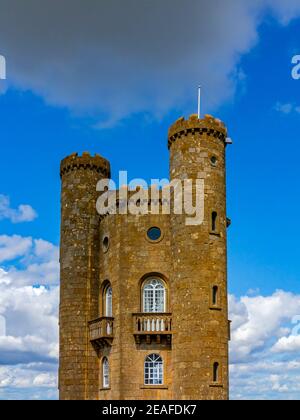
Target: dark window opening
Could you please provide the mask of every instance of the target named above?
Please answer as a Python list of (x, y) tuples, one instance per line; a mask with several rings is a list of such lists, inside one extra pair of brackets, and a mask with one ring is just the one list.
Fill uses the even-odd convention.
[(212, 303), (213, 305), (217, 305), (218, 303), (218, 287), (216, 286), (214, 286), (212, 292)]
[(214, 233), (217, 229), (217, 219), (218, 215), (217, 212), (213, 212), (212, 215), (212, 230)]
[(216, 166), (217, 162), (217, 160), (216, 156), (212, 156), (211, 159), (211, 164), (214, 166)]
[(213, 382), (218, 382), (219, 378), (219, 364), (217, 361), (215, 364), (214, 362), (213, 369)]
[(108, 236), (105, 236), (103, 239), (102, 246), (103, 244), (103, 251), (106, 253), (108, 251), (109, 247), (109, 240)]

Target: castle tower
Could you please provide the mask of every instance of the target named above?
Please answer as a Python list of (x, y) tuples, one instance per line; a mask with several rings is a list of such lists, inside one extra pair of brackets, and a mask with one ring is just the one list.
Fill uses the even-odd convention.
[(60, 399), (86, 399), (98, 394), (97, 372), (98, 368), (98, 359), (89, 342), (87, 323), (98, 315), (99, 261), (99, 216), (96, 211), (96, 201), (97, 197), (96, 186), (99, 179), (110, 177), (110, 167), (108, 162), (98, 155), (92, 157), (87, 152), (80, 156), (73, 154), (62, 161), (60, 171), (62, 182), (61, 205), (61, 247), (60, 252), (61, 274), (59, 323), (60, 327), (60, 360), (59, 377)]
[(169, 129), (170, 169), (170, 180), (179, 179), (204, 180), (204, 220), (202, 224), (193, 226), (186, 226), (186, 215), (171, 214), (172, 260), (173, 265), (172, 280), (173, 306), (173, 323), (174, 331), (172, 355), (174, 373), (173, 384), (173, 398), (178, 399), (228, 399), (228, 338), (227, 283), (227, 267), (226, 234), (227, 225), (226, 210), (225, 163), (226, 129), (220, 121), (208, 116), (201, 120), (195, 115), (186, 120), (180, 119)]
[(97, 181), (110, 176), (110, 164), (99, 156), (92, 157), (85, 152), (82, 157), (75, 154), (63, 160), (61, 166), (62, 190), (60, 325), (60, 399), (67, 399), (135, 400), (206, 399), (228, 399), (228, 342), (229, 336), (227, 307), (226, 202), (225, 167), (226, 127), (218, 120), (209, 116), (202, 119), (192, 116), (187, 120), (181, 118), (170, 128), (168, 140), (170, 152), (170, 180), (194, 180), (194, 191), (197, 179), (204, 183), (204, 218), (196, 225), (187, 224), (187, 214), (162, 214), (164, 199), (162, 191), (156, 204), (159, 209), (158, 215), (152, 208), (153, 199), (139, 200), (144, 211), (134, 214), (122, 210), (130, 205), (134, 192), (128, 192), (128, 197), (124, 199), (123, 192), (117, 191), (116, 213), (99, 216), (96, 211), (96, 201), (100, 194), (96, 189)]

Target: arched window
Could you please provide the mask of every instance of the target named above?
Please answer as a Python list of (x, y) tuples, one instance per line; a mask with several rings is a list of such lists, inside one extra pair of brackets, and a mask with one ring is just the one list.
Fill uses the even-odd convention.
[(217, 229), (217, 218), (218, 216), (217, 212), (213, 211), (215, 212), (212, 212), (212, 230), (214, 233)]
[(163, 361), (160, 355), (156, 354), (152, 354), (148, 356), (147, 356), (145, 360), (144, 371), (144, 381), (145, 385), (163, 385)]
[(143, 312), (148, 313), (161, 313), (165, 312), (166, 308), (166, 289), (163, 281), (159, 279), (153, 278), (146, 281), (143, 286)]
[(104, 357), (102, 361), (102, 372), (103, 378), (102, 380), (103, 384), (103, 388), (109, 388), (110, 386), (110, 373), (109, 362), (107, 358), (108, 357)]
[(215, 307), (218, 303), (218, 286), (214, 286), (212, 290), (212, 303)]
[(215, 362), (213, 366), (213, 382), (218, 382), (219, 380), (219, 363), (217, 362)]
[(112, 287), (109, 285), (105, 288), (104, 293), (104, 298), (105, 316), (107, 317), (111, 317), (113, 316), (112, 305)]

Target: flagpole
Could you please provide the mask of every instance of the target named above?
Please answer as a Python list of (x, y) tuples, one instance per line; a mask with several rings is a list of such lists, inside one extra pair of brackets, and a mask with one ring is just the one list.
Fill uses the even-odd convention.
[(201, 87), (199, 84), (198, 89), (198, 119), (202, 118), (201, 117)]

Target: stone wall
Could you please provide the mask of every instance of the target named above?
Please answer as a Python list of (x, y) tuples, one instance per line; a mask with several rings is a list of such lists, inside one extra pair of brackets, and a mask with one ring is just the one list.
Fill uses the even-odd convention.
[[(98, 217), (96, 210), (96, 200), (99, 195), (96, 191), (97, 180), (110, 177), (109, 163), (98, 155), (93, 157), (86, 153), (81, 157), (74, 154), (62, 161), (61, 169), (62, 185), (61, 266), (60, 324), (60, 369), (59, 382), (61, 399), (228, 399), (228, 311), (227, 306), (226, 193), (225, 164), (226, 128), (222, 122), (209, 116), (200, 120), (195, 115), (186, 120), (180, 119), (170, 128), (168, 142), (170, 153), (170, 179), (203, 179), (205, 184), (204, 223), (198, 226), (186, 226), (186, 215), (156, 215), (149, 212), (145, 215), (109, 215)], [(142, 298), (141, 293), (143, 281), (152, 276), (160, 277), (165, 283), (167, 292), (167, 311), (173, 321), (171, 334), (135, 335), (134, 315), (142, 313)], [(90, 341), (89, 322), (104, 317), (103, 291), (108, 283), (113, 289), (113, 334), (107, 338), (103, 332), (99, 340)], [(164, 362), (164, 385), (148, 387), (144, 385), (144, 359), (151, 353), (160, 354)], [(107, 356), (110, 366), (110, 387), (103, 390), (102, 375), (102, 358)], [(163, 236), (156, 242), (148, 241), (147, 232), (150, 227), (160, 227)], [(217, 379), (213, 377), (213, 367), (217, 362), (219, 367)], [(213, 229), (212, 212), (217, 214)], [(214, 299), (213, 294), (214, 286), (216, 291)]]

